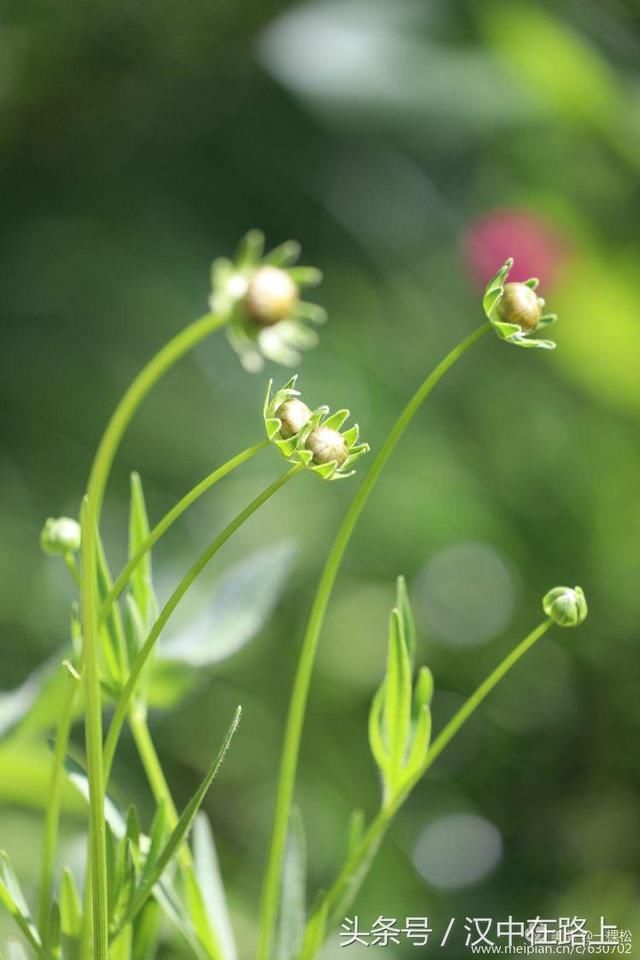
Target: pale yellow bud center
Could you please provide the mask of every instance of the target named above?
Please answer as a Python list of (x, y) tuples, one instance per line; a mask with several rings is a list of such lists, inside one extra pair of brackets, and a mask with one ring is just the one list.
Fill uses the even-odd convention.
[(347, 458), (349, 453), (348, 448), (343, 436), (337, 431), (324, 426), (319, 426), (310, 433), (306, 445), (313, 455), (313, 461), (317, 464), (325, 464), (335, 460), (340, 467)]
[(260, 325), (268, 326), (279, 322), (288, 316), (297, 302), (298, 294), (297, 286), (285, 270), (270, 266), (264, 266), (256, 270), (248, 284), (245, 301), (248, 310), (253, 319)]
[(296, 398), (293, 398), (284, 402), (277, 410), (276, 415), (281, 420), (281, 434), (283, 438), (287, 439), (298, 433), (306, 424), (312, 416), (312, 412), (308, 406), (302, 401)]
[(535, 291), (524, 283), (507, 283), (504, 287), (503, 295), (497, 307), (501, 318), (505, 322), (517, 324), (526, 332), (531, 332), (535, 330), (540, 320), (544, 301), (536, 295)]

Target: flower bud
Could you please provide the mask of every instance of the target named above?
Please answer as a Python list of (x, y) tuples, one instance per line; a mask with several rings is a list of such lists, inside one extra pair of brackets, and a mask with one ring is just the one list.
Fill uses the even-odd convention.
[(275, 414), (281, 423), (280, 433), (283, 438), (288, 439), (297, 434), (305, 426), (312, 416), (312, 412), (308, 406), (302, 401), (294, 397), (284, 402), (277, 410)]
[(65, 554), (78, 552), (81, 544), (81, 528), (78, 522), (70, 518), (61, 517), (59, 518), (48, 518), (43, 527), (40, 537), (40, 544), (43, 551), (47, 554), (53, 556), (64, 556)]
[(545, 614), (559, 626), (572, 627), (580, 624), (587, 618), (588, 610), (585, 596), (581, 588), (577, 586), (573, 588), (559, 586), (552, 589), (544, 596), (542, 604)]
[(505, 284), (497, 308), (500, 318), (505, 322), (519, 325), (524, 333), (530, 333), (536, 329), (541, 319), (544, 300), (536, 295), (535, 290), (526, 284), (513, 282)]
[(313, 462), (320, 465), (335, 462), (340, 466), (344, 463), (350, 453), (343, 435), (337, 430), (324, 426), (317, 426), (309, 435), (306, 442), (307, 449), (311, 451)]
[(298, 290), (294, 281), (286, 271), (276, 267), (268, 265), (258, 268), (249, 281), (245, 297), (245, 305), (250, 315), (259, 326), (271, 326), (287, 318), (297, 304), (298, 296)]

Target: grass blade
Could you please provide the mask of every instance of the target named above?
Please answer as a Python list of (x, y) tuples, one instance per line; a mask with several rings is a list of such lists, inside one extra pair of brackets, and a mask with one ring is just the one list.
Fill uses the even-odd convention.
[(130, 907), (122, 921), (122, 925), (130, 922), (144, 905), (153, 889), (189, 832), (198, 811), (224, 759), (241, 718), (242, 708), (238, 707), (216, 758), (198, 788), (181, 815), (177, 824), (162, 851), (144, 879), (134, 897)]

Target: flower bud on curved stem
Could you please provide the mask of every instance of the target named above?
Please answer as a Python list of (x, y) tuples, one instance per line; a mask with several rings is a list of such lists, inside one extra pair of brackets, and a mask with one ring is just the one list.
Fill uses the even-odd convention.
[(484, 311), (498, 337), (506, 342), (520, 347), (531, 348), (554, 349), (556, 345), (554, 341), (531, 338), (530, 334), (555, 322), (557, 318), (555, 314), (543, 314), (545, 301), (535, 293), (539, 280), (532, 278), (523, 283), (506, 281), (513, 264), (513, 259), (509, 258), (498, 272), (487, 284), (483, 300)]
[(81, 528), (79, 523), (73, 519), (65, 517), (58, 518), (48, 518), (43, 527), (40, 537), (40, 544), (43, 551), (50, 556), (63, 556), (79, 551), (81, 544)]
[(574, 627), (579, 625), (587, 618), (588, 608), (583, 590), (578, 586), (572, 588), (559, 586), (550, 590), (544, 597), (542, 603), (545, 614), (556, 624), (563, 627)]
[(279, 391), (272, 392), (272, 381), (268, 386), (263, 412), (266, 432), (269, 439), (289, 462), (302, 465), (316, 473), (323, 479), (341, 479), (352, 475), (355, 462), (369, 450), (368, 444), (359, 442), (359, 429), (356, 425), (342, 432), (343, 425), (349, 416), (349, 410), (341, 410), (331, 415), (328, 406), (322, 406), (312, 411), (299, 397), (299, 393), (295, 388), (297, 377), (293, 376)]
[(219, 313), (228, 320), (228, 338), (246, 370), (256, 372), (262, 369), (265, 358), (287, 366), (295, 366), (301, 361), (301, 352), (316, 345), (319, 337), (313, 327), (326, 321), (326, 314), (321, 306), (301, 300), (302, 288), (317, 285), (323, 276), (316, 268), (296, 265), (301, 250), (297, 243), (289, 241), (265, 254), (263, 235), (258, 231), (250, 231), (243, 240), (234, 260), (218, 258), (212, 266), (212, 291), (210, 301), (212, 311)]

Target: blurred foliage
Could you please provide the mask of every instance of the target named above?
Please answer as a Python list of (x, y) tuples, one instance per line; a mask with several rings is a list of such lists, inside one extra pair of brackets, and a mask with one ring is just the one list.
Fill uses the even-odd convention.
[[(556, 582), (581, 583), (592, 613), (579, 635), (552, 634), (508, 680), (419, 787), (391, 835), (358, 903), (362, 918), (429, 914), (439, 928), (452, 916), (600, 916), (639, 931), (640, 767), (638, 761), (640, 470), (640, 296), (637, 283), (640, 150), (640, 15), (635, 1), (335, 0), (238, 2), (48, 4), (7, 0), (0, 14), (0, 162), (4, 187), (0, 239), (0, 606), (2, 690), (17, 690), (34, 669), (67, 643), (70, 586), (63, 566), (40, 555), (37, 536), (46, 515), (76, 514), (98, 433), (132, 375), (163, 340), (206, 309), (210, 260), (230, 252), (247, 227), (261, 226), (272, 244), (294, 235), (327, 276), (319, 296), (331, 316), (318, 348), (304, 359), (300, 385), (313, 405), (349, 406), (375, 450), (407, 395), (446, 349), (481, 321), (481, 279), (473, 272), (468, 242), (475, 225), (510, 210), (543, 223), (564, 253), (555, 277), (544, 277), (545, 247), (520, 254), (522, 270), (541, 273), (548, 306), (559, 314), (556, 353), (518, 352), (488, 337), (441, 386), (388, 469), (349, 551), (324, 634), (304, 744), (298, 796), (308, 827), (311, 882), (326, 883), (339, 860), (351, 808), (373, 809), (378, 782), (367, 751), (366, 710), (384, 668), (387, 617), (397, 573), (405, 574), (419, 619), (420, 657), (435, 672), (434, 729), (539, 616), (539, 596)], [(207, 584), (261, 546), (293, 540), (299, 551), (276, 609), (257, 638), (232, 659), (207, 668), (183, 705), (155, 716), (154, 732), (180, 806), (201, 779), (235, 703), (245, 704), (245, 722), (208, 804), (243, 953), (251, 942), (289, 685), (313, 587), (334, 529), (360, 480), (325, 485), (305, 475), (230, 542)], [(125, 441), (106, 506), (104, 536), (115, 570), (125, 559), (128, 473), (139, 469), (153, 520), (218, 463), (260, 438), (265, 377), (245, 375), (220, 334), (180, 366), (145, 404)], [(30, 899), (34, 893), (41, 805), (46, 795), (46, 745), (26, 728), (0, 743), (0, 833)], [(210, 537), (281, 468), (270, 450), (203, 499), (156, 550), (155, 569), (161, 602)], [(500, 863), (465, 887), (439, 888), (418, 860), (430, 824), (457, 813), (472, 813), (495, 825), (503, 841)], [(127, 741), (116, 766), (118, 795), (144, 804), (148, 790)], [(81, 861), (82, 807), (67, 796), (66, 856)], [(515, 235), (499, 227), (491, 271), (520, 250)], [(185, 612), (201, 630), (201, 594)], [(492, 582), (502, 605), (487, 621)], [(497, 577), (478, 590), (489, 558)], [(411, 955), (410, 947), (386, 950), (389, 957)]]

